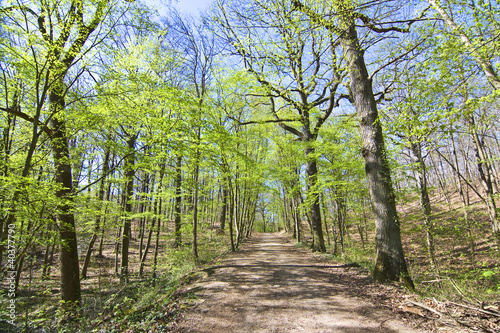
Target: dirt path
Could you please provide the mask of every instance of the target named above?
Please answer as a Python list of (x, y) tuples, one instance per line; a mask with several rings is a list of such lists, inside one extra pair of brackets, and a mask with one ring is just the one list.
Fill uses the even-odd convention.
[(206, 279), (196, 283), (198, 297), (196, 306), (186, 311), (176, 331), (181, 332), (208, 332), (215, 333), (238, 332), (348, 332), (420, 332), (407, 327), (395, 318), (393, 313), (385, 308), (362, 301), (356, 294), (351, 279), (332, 273), (332, 269), (340, 266), (321, 264), (307, 251), (293, 247), (286, 237), (278, 234), (256, 234), (236, 253), (219, 265), (206, 270), (212, 274)]

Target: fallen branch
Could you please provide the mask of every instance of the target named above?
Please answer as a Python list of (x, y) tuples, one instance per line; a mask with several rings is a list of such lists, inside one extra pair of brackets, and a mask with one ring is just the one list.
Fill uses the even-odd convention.
[(437, 314), (440, 318), (443, 317), (443, 314), (438, 311), (427, 306), (421, 303), (409, 300), (406, 302), (420, 307), (433, 313)]
[(500, 314), (486, 310), (469, 306), (462, 304), (457, 303), (449, 301), (447, 303), (451, 304), (472, 310), (484, 313), (490, 315), (498, 317), (500, 317)]

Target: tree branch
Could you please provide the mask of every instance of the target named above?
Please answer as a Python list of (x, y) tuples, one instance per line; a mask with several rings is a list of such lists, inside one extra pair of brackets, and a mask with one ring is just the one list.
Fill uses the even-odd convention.
[[(0, 110), (4, 111), (32, 123), (35, 121), (34, 118), (25, 113), (24, 113), (13, 108), (6, 108), (0, 107)], [(41, 126), (43, 132), (50, 136), (53, 134), (52, 130), (46, 126), (47, 125), (43, 123), (39, 121), (38, 120), (39, 126)]]
[[(271, 110), (276, 120), (280, 120), (282, 122), (278, 122), (281, 127), (287, 131), (295, 135), (301, 139), (302, 141), (303, 137), (302, 133), (298, 130), (290, 126), (284, 124), (278, 116), (276, 111), (275, 106), (274, 98), (271, 97), (270, 99), (271, 103)], [(303, 120), (299, 120), (297, 121), (301, 121)]]

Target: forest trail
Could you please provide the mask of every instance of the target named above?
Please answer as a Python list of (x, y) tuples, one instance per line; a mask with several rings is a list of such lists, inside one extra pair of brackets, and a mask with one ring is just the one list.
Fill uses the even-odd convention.
[(278, 234), (256, 234), (239, 249), (241, 250), (219, 264), (206, 270), (212, 275), (190, 287), (198, 292), (197, 305), (185, 311), (175, 332), (206, 332), (217, 333), (240, 332), (244, 333), (259, 332), (347, 332), (422, 332), (405, 326), (403, 322), (398, 320), (390, 310), (363, 301), (361, 297), (356, 297), (356, 278), (350, 275), (343, 275), (339, 272), (347, 270), (345, 265), (330, 265), (317, 261), (309, 251), (294, 247), (286, 236)]

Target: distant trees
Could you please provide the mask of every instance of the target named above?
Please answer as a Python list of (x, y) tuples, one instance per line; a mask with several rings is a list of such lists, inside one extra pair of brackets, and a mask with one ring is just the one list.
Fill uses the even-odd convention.
[[(255, 213), (254, 202), (260, 191), (259, 178), (246, 176), (253, 170), (245, 165), (260, 156), (245, 144), (221, 148), (222, 155), (217, 159), (217, 149), (210, 144), (217, 137), (231, 136), (220, 120), (227, 121), (229, 115), (217, 108), (213, 96), (209, 96), (214, 48), (213, 42), (191, 30), (162, 31), (157, 24), (147, 20), (147, 8), (133, 4), (67, 2), (55, 4), (37, 3), (2, 7), (2, 20), (12, 23), (2, 36), (2, 145), (2, 199), (1, 250), (5, 248), (6, 230), (15, 224), (19, 243), (15, 264), (19, 281), (25, 260), (44, 242), (44, 277), (48, 279), (55, 246), (60, 246), (61, 281), (61, 295), (64, 302), (79, 302), (81, 298), (80, 278), (88, 278), (94, 250), (102, 257), (106, 238), (115, 237), (116, 272), (124, 284), (131, 274), (131, 245), (139, 239), (139, 274), (143, 273), (148, 255), (154, 245), (153, 272), (157, 271), (161, 230), (167, 230), (169, 218), (175, 221), (175, 243), (183, 248), (181, 234), (191, 229), (193, 256), (198, 257), (199, 232), (215, 228), (215, 216), (220, 216), (220, 203), (225, 202), (224, 216), (230, 211), (230, 225), (236, 227), (238, 244), (249, 233)], [(224, 200), (211, 188), (228, 182), (230, 191)], [(81, 273), (79, 262), (77, 236), (86, 249)], [(58, 242), (53, 242), (55, 229), (59, 232)], [(249, 145), (259, 140), (247, 137)], [(218, 168), (224, 160), (224, 170)]]
[(253, 1), (237, 3), (229, 2), (219, 2), (217, 25), (224, 40), (241, 59), (245, 67), (262, 87), (260, 96), (269, 98), (269, 117), (288, 132), (294, 135), (302, 142), (306, 161), (305, 168), (308, 200), (313, 237), (313, 250), (325, 252), (325, 247), (319, 200), (317, 158), (315, 151), (315, 144), (321, 128), (339, 102), (341, 96), (337, 91), (345, 73), (339, 69), (340, 63), (337, 54), (338, 41), (330, 33), (322, 34), (320, 29), (305, 15), (297, 11), (293, 12), (289, 4), (278, 1), (265, 2)]

